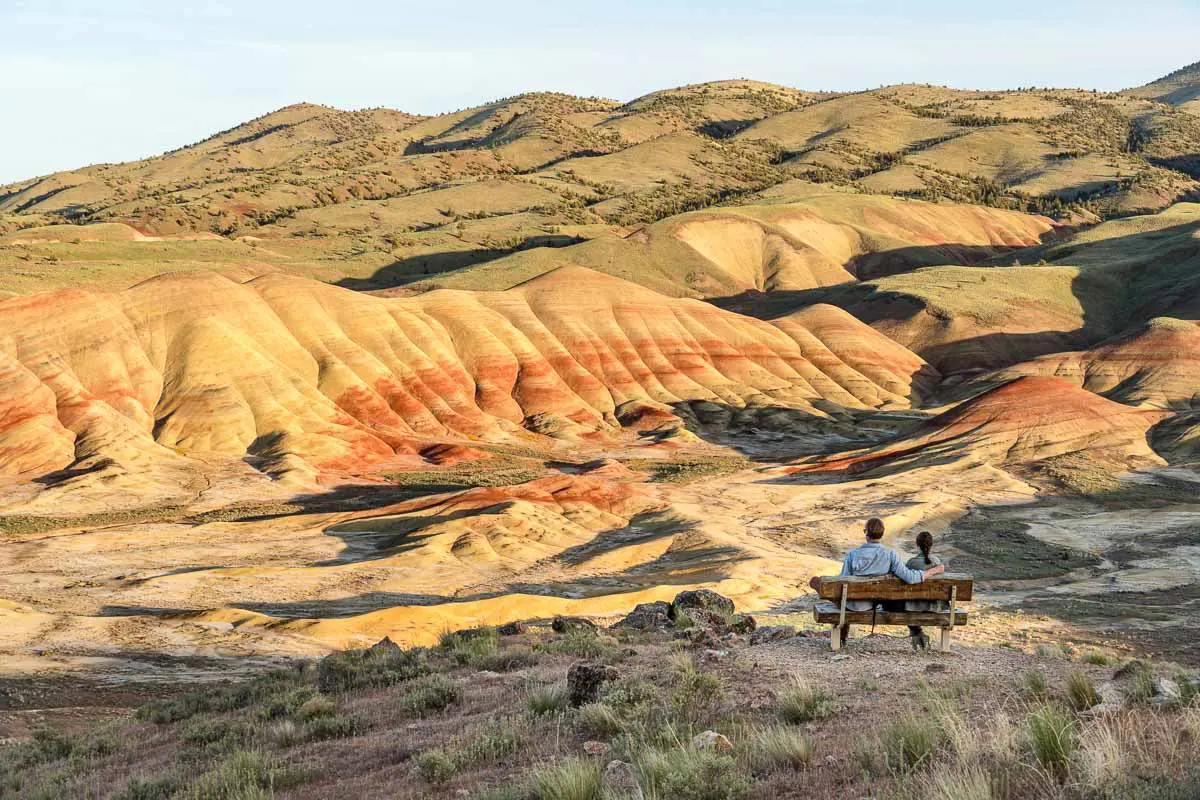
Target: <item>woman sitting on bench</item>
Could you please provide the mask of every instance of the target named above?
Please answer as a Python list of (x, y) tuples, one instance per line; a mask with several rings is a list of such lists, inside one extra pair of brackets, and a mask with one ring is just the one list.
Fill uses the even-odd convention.
[[(921, 531), (916, 538), (916, 544), (922, 555), (911, 557), (906, 564), (909, 569), (918, 570), (928, 570), (933, 567), (944, 567), (942, 560), (931, 552), (934, 541), (932, 534), (928, 531)], [(944, 611), (949, 610), (949, 605), (946, 601), (926, 600), (910, 600), (904, 602), (904, 610), (920, 612), (925, 611)], [(913, 650), (929, 650), (930, 641), (921, 626), (909, 626)]]

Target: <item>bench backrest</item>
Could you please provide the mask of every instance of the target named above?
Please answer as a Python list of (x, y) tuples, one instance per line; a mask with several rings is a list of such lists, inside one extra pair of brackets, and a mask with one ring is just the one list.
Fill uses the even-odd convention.
[(843, 585), (847, 589), (847, 600), (950, 600), (952, 587), (956, 589), (956, 598), (959, 602), (972, 600), (973, 580), (970, 575), (955, 573), (945, 573), (917, 584), (907, 584), (894, 576), (873, 577), (839, 576), (821, 578), (818, 591), (820, 598), (837, 602), (841, 599)]

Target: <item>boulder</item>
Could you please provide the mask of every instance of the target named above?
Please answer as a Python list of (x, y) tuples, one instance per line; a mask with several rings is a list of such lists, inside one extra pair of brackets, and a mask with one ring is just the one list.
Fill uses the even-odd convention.
[(733, 745), (727, 737), (717, 732), (711, 730), (707, 730), (693, 737), (692, 744), (693, 748), (699, 750), (710, 750), (722, 753), (732, 751)]
[(617, 759), (609, 762), (604, 772), (605, 797), (614, 800), (644, 800), (644, 793), (638, 780), (636, 770), (632, 764)]
[(557, 616), (553, 619), (551, 626), (553, 631), (560, 634), (576, 632), (597, 633), (599, 629), (595, 623), (588, 619), (581, 617)]
[(793, 626), (768, 626), (756, 629), (750, 636), (749, 645), (759, 645), (795, 637), (797, 632)]
[(384, 638), (370, 647), (369, 650), (378, 652), (383, 651), (391, 653), (400, 651), (403, 649), (386, 635)]
[(1114, 681), (1105, 681), (1096, 686), (1097, 693), (1100, 699), (1099, 703), (1086, 710), (1086, 715), (1098, 716), (1118, 712), (1126, 706), (1126, 697)]
[(1160, 706), (1172, 706), (1178, 704), (1181, 698), (1181, 690), (1179, 684), (1174, 680), (1167, 678), (1159, 678), (1155, 680), (1154, 687), (1155, 693), (1152, 702)]
[(468, 641), (480, 638), (490, 638), (495, 634), (494, 629), (487, 627), (482, 627), (478, 628), (471, 628), (458, 630), (453, 632), (452, 636), (461, 641)]
[(734, 614), (728, 621), (728, 629), (734, 633), (744, 635), (753, 633), (757, 629), (757, 624), (755, 620), (752, 616), (745, 614)]
[(610, 752), (613, 747), (609, 744), (601, 741), (593, 740), (584, 742), (583, 747), (584, 752), (589, 755), (596, 756), (604, 755)]
[(699, 625), (676, 632), (675, 638), (685, 640), (696, 646), (712, 649), (719, 649), (723, 643), (714, 631), (708, 627)]
[(664, 601), (638, 604), (627, 616), (615, 624), (615, 628), (625, 628), (644, 631), (652, 631), (663, 630), (671, 626), (671, 605)]
[(693, 609), (710, 609), (726, 616), (733, 615), (735, 608), (733, 601), (709, 589), (700, 589), (681, 592), (675, 597), (671, 607), (671, 618), (676, 618), (681, 611)]
[(516, 621), (503, 624), (496, 629), (500, 636), (512, 636), (524, 634), (528, 630), (528, 626), (523, 622)]
[(614, 667), (596, 662), (579, 662), (569, 668), (567, 676), (568, 701), (572, 707), (578, 707), (599, 700), (600, 691), (604, 683), (614, 680), (618, 677), (618, 672)]
[(1149, 667), (1142, 661), (1134, 659), (1117, 669), (1114, 674), (1114, 678), (1119, 680), (1121, 679), (1133, 677), (1142, 673), (1149, 671)]

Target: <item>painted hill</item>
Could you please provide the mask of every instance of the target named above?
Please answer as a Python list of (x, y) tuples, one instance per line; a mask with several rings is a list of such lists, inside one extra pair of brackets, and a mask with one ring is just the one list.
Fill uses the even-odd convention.
[(1159, 317), (1138, 328), (1115, 339), (1086, 350), (1047, 355), (982, 376), (970, 385), (976, 386), (1007, 382), (1021, 376), (1051, 376), (1070, 381), (1089, 391), (1128, 405), (1186, 411), (1197, 407), (1200, 402), (1200, 327), (1195, 322)]
[(1094, 463), (1127, 467), (1163, 463), (1146, 442), (1149, 428), (1169, 416), (1167, 412), (1132, 409), (1100, 397), (1057, 377), (1021, 377), (965, 402), (927, 422), (893, 442), (855, 454), (821, 461), (816, 470), (845, 469), (855, 473), (881, 469), (911, 468), (961, 458), (1024, 468), (1055, 457), (1083, 453)]
[(726, 312), (699, 301), (669, 298), (609, 276), (573, 267), (556, 271), (503, 293), (434, 292), (408, 299), (376, 298), (307, 280), (275, 275), (239, 283), (208, 273), (161, 277), (114, 295), (67, 290), (0, 301), (0, 471), (32, 477), (63, 469), (121, 474), (131, 480), (181, 466), (186, 455), (255, 456), (267, 460), (266, 471), (307, 474), (314, 469), (355, 471), (442, 439), (518, 440), (538, 432), (576, 441), (617, 433), (617, 407), (634, 400), (669, 407), (700, 401), (752, 413), (788, 408), (820, 420), (830, 405), (847, 408), (903, 407), (929, 389), (932, 373), (924, 362), (836, 308), (816, 307), (773, 324)]

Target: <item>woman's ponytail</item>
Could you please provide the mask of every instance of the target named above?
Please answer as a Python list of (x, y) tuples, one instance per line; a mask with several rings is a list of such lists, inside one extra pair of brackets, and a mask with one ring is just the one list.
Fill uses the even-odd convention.
[(932, 560), (930, 556), (933, 544), (933, 535), (928, 531), (921, 531), (916, 538), (916, 543), (924, 558), (925, 564), (932, 565)]

